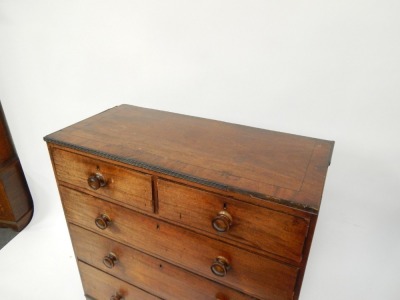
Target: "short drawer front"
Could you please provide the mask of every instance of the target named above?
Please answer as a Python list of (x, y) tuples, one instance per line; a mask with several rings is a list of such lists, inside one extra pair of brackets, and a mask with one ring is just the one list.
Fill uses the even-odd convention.
[[(79, 260), (78, 265), (82, 281), (85, 294), (88, 299), (103, 300), (119, 299), (130, 300), (134, 300), (138, 299), (145, 300), (156, 300), (160, 299), (138, 288), (116, 278), (94, 268), (80, 261)], [(122, 298), (118, 298), (119, 295)]]
[[(72, 223), (76, 224), (160, 258), (189, 270), (258, 298), (280, 300), (293, 298), (293, 292), (298, 272), (297, 268), (282, 264), (261, 256), (204, 236), (141, 214), (108, 202), (103, 201), (64, 187), (60, 188), (67, 220)], [(213, 262), (219, 256), (226, 257), (231, 267), (226, 276), (220, 277), (213, 274), (210, 269)], [(96, 227), (94, 219), (105, 213), (111, 221), (106, 229), (102, 230)]]
[(145, 254), (139, 251), (71, 224), (70, 227), (70, 232), (76, 254), (78, 259), (123, 280), (128, 282), (144, 290), (150, 291), (154, 294), (164, 299), (203, 299), (213, 300), (217, 299), (232, 300), (254, 299), (236, 291), (196, 275), (166, 262)]
[[(297, 217), (225, 197), (201, 190), (162, 180), (158, 180), (159, 215), (164, 218), (202, 230), (249, 245), (256, 248), (299, 262), (301, 261), (304, 243), (308, 228), (309, 220)], [(225, 214), (228, 213), (229, 220)], [(222, 221), (221, 225), (217, 224)]]
[[(102, 161), (55, 148), (52, 152), (56, 175), (58, 180), (69, 183), (81, 188), (94, 192), (100, 196), (105, 196), (145, 211), (153, 211), (152, 189), (151, 176), (107, 163)], [(89, 177), (99, 175), (104, 179), (105, 185), (95, 189), (89, 186), (88, 181)]]

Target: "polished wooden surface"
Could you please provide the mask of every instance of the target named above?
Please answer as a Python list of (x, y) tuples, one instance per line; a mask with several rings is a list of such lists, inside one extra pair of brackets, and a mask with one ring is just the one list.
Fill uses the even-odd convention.
[(12, 139), (3, 110), (0, 102), (0, 227), (8, 227), (18, 231), (22, 230), (29, 222), (31, 220), (33, 212), (33, 203), (25, 177), (17, 154)]
[[(60, 190), (67, 219), (71, 222), (92, 231), (145, 252), (208, 278), (239, 290), (250, 295), (263, 299), (291, 299), (297, 276), (298, 268), (280, 263), (216, 240), (210, 239), (204, 236), (142, 214), (73, 190), (60, 186)], [(214, 259), (219, 256), (227, 257), (231, 262), (232, 267), (225, 277), (215, 276), (210, 269)], [(98, 229), (94, 221), (96, 217), (104, 212), (111, 218), (111, 225), (105, 230)]]
[[(273, 253), (291, 259), (296, 262), (300, 262), (302, 258), (303, 248), (309, 224), (308, 219), (300, 218), (279, 212), (218, 195), (171, 182), (163, 180), (158, 180), (158, 199), (159, 213), (160, 217), (182, 224), (197, 228), (225, 238), (228, 240), (232, 239), (259, 249)], [(221, 211), (227, 211), (232, 219), (232, 223), (227, 231), (223, 233), (217, 231), (213, 228), (211, 220)], [(201, 205), (193, 205), (193, 203), (201, 203)]]
[(101, 300), (138, 300), (136, 299), (145, 300), (154, 300), (161, 299), (127, 283), (90, 266), (82, 262), (78, 262), (78, 264), (82, 281), (88, 299)]
[[(152, 291), (158, 296), (164, 299), (176, 299), (178, 294), (180, 299), (204, 299), (215, 300), (217, 295), (223, 296), (227, 299), (237, 300), (254, 299), (232, 289), (201, 277), (167, 262), (156, 258), (112, 240), (90, 232), (80, 227), (70, 224), (70, 230), (73, 243), (78, 259), (88, 264), (145, 290)], [(115, 265), (111, 268), (104, 265), (102, 258), (112, 252), (117, 258)]]
[(45, 137), (48, 145), (86, 296), (97, 299), (128, 299), (127, 290), (147, 292), (144, 297), (159, 297), (163, 299), (241, 299), (298, 300), (316, 224), (325, 179), (333, 148), (333, 142), (298, 136), (130, 106), (121, 105)]
[(317, 211), (319, 208), (326, 174), (330, 161), (334, 142), (253, 128), (244, 126), (137, 107), (128, 105), (121, 105), (45, 137), (47, 141), (66, 145), (110, 158), (118, 159), (139, 166), (164, 173), (171, 174), (218, 187), (281, 202), (291, 206)]
[(0, 146), (1, 144), (0, 151), (0, 166), (4, 164), (5, 162), (11, 158), (16, 157), (16, 152), (8, 126), (1, 103), (0, 104), (0, 142), (1, 140)]
[[(118, 168), (111, 164), (102, 161), (90, 159), (81, 155), (74, 154), (70, 152), (54, 149), (53, 154), (53, 160), (59, 181), (67, 182), (76, 186), (97, 193), (95, 194), (106, 196), (140, 209), (153, 212), (152, 191), (152, 187), (151, 176), (138, 172), (123, 168)], [(101, 174), (105, 180), (105, 186), (94, 189), (88, 184), (88, 178), (94, 174)]]

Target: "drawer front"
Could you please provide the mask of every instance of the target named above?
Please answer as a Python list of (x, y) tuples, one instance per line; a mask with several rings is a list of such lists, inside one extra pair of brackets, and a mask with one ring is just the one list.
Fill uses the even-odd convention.
[[(285, 300), (293, 298), (293, 292), (297, 276), (298, 269), (230, 245), (184, 229), (119, 206), (64, 187), (60, 187), (66, 216), (68, 221), (96, 232), (107, 237), (131, 246), (185, 268), (189, 270), (258, 298), (267, 299)], [(211, 266), (218, 257), (224, 257), (229, 261), (230, 269), (224, 277), (214, 275), (211, 271)], [(111, 221), (105, 230), (99, 229), (95, 224), (94, 220), (105, 213)], [(217, 269), (221, 272), (221, 266)]]
[(164, 299), (203, 299), (213, 300), (217, 299), (232, 300), (246, 300), (255, 299), (186, 271), (180, 268), (124, 245), (101, 236), (71, 224), (70, 227), (70, 232), (73, 243), (74, 249), (78, 259), (123, 280), (128, 282), (144, 290), (150, 291), (154, 294)]
[(302, 258), (302, 253), (309, 224), (309, 220), (297, 217), (272, 210), (225, 197), (197, 189), (163, 180), (158, 180), (159, 213), (161, 217), (217, 235), (224, 238), (231, 239), (274, 254), (288, 258), (296, 262), (300, 262)]
[[(94, 268), (84, 263), (79, 261), (78, 264), (79, 269), (85, 294), (89, 299), (104, 300), (116, 299), (133, 300), (139, 299), (144, 300), (156, 300), (161, 299), (142, 290), (116, 278)], [(118, 295), (123, 298), (117, 298)]]
[[(55, 148), (52, 152), (56, 175), (58, 180), (69, 183), (81, 188), (94, 192), (100, 196), (105, 196), (142, 210), (149, 211), (153, 211), (152, 190), (151, 176), (107, 163), (102, 161)], [(95, 185), (97, 180), (102, 180), (93, 178), (100, 174), (104, 180), (105, 186), (94, 189), (88, 185), (88, 180), (91, 176), (93, 181)]]

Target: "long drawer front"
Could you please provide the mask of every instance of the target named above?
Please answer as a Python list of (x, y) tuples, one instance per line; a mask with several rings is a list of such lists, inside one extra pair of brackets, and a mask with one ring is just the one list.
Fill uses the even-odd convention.
[(196, 299), (213, 300), (217, 299), (232, 300), (246, 300), (255, 299), (239, 292), (201, 277), (164, 261), (145, 254), (132, 248), (106, 238), (77, 226), (70, 224), (70, 231), (74, 249), (78, 259), (101, 270), (132, 284), (144, 290), (151, 291), (156, 295), (164, 299)]
[(87, 299), (102, 300), (134, 300), (138, 299), (145, 300), (160, 300), (160, 298), (154, 296), (142, 290), (116, 278), (79, 261), (78, 265), (83, 285)]
[[(205, 277), (260, 299), (277, 299), (287, 300), (293, 298), (293, 292), (297, 278), (298, 268), (287, 265), (207, 237), (182, 228), (93, 197), (62, 186), (59, 187), (66, 215), (68, 221), (104, 236), (147, 253)], [(95, 223), (95, 219), (106, 215), (105, 229), (99, 229)]]

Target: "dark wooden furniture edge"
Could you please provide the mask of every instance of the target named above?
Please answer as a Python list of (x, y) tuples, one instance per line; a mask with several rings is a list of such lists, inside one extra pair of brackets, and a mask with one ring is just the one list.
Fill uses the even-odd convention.
[[(9, 205), (10, 213), (14, 220), (9, 219), (0, 219), (0, 228), (11, 228), (11, 229), (19, 232), (27, 226), (33, 217), (34, 209), (33, 200), (25, 177), (24, 172), (17, 153), (1, 102), (0, 103), (0, 141), (5, 152), (3, 152), (0, 158), (0, 178), (3, 192)], [(4, 182), (5, 180), (9, 183), (6, 186)]]
[(14, 230), (19, 232), (27, 226), (31, 220), (33, 216), (34, 211), (33, 208), (30, 208), (29, 211), (18, 220), (16, 221), (0, 221), (0, 228), (10, 228)]

